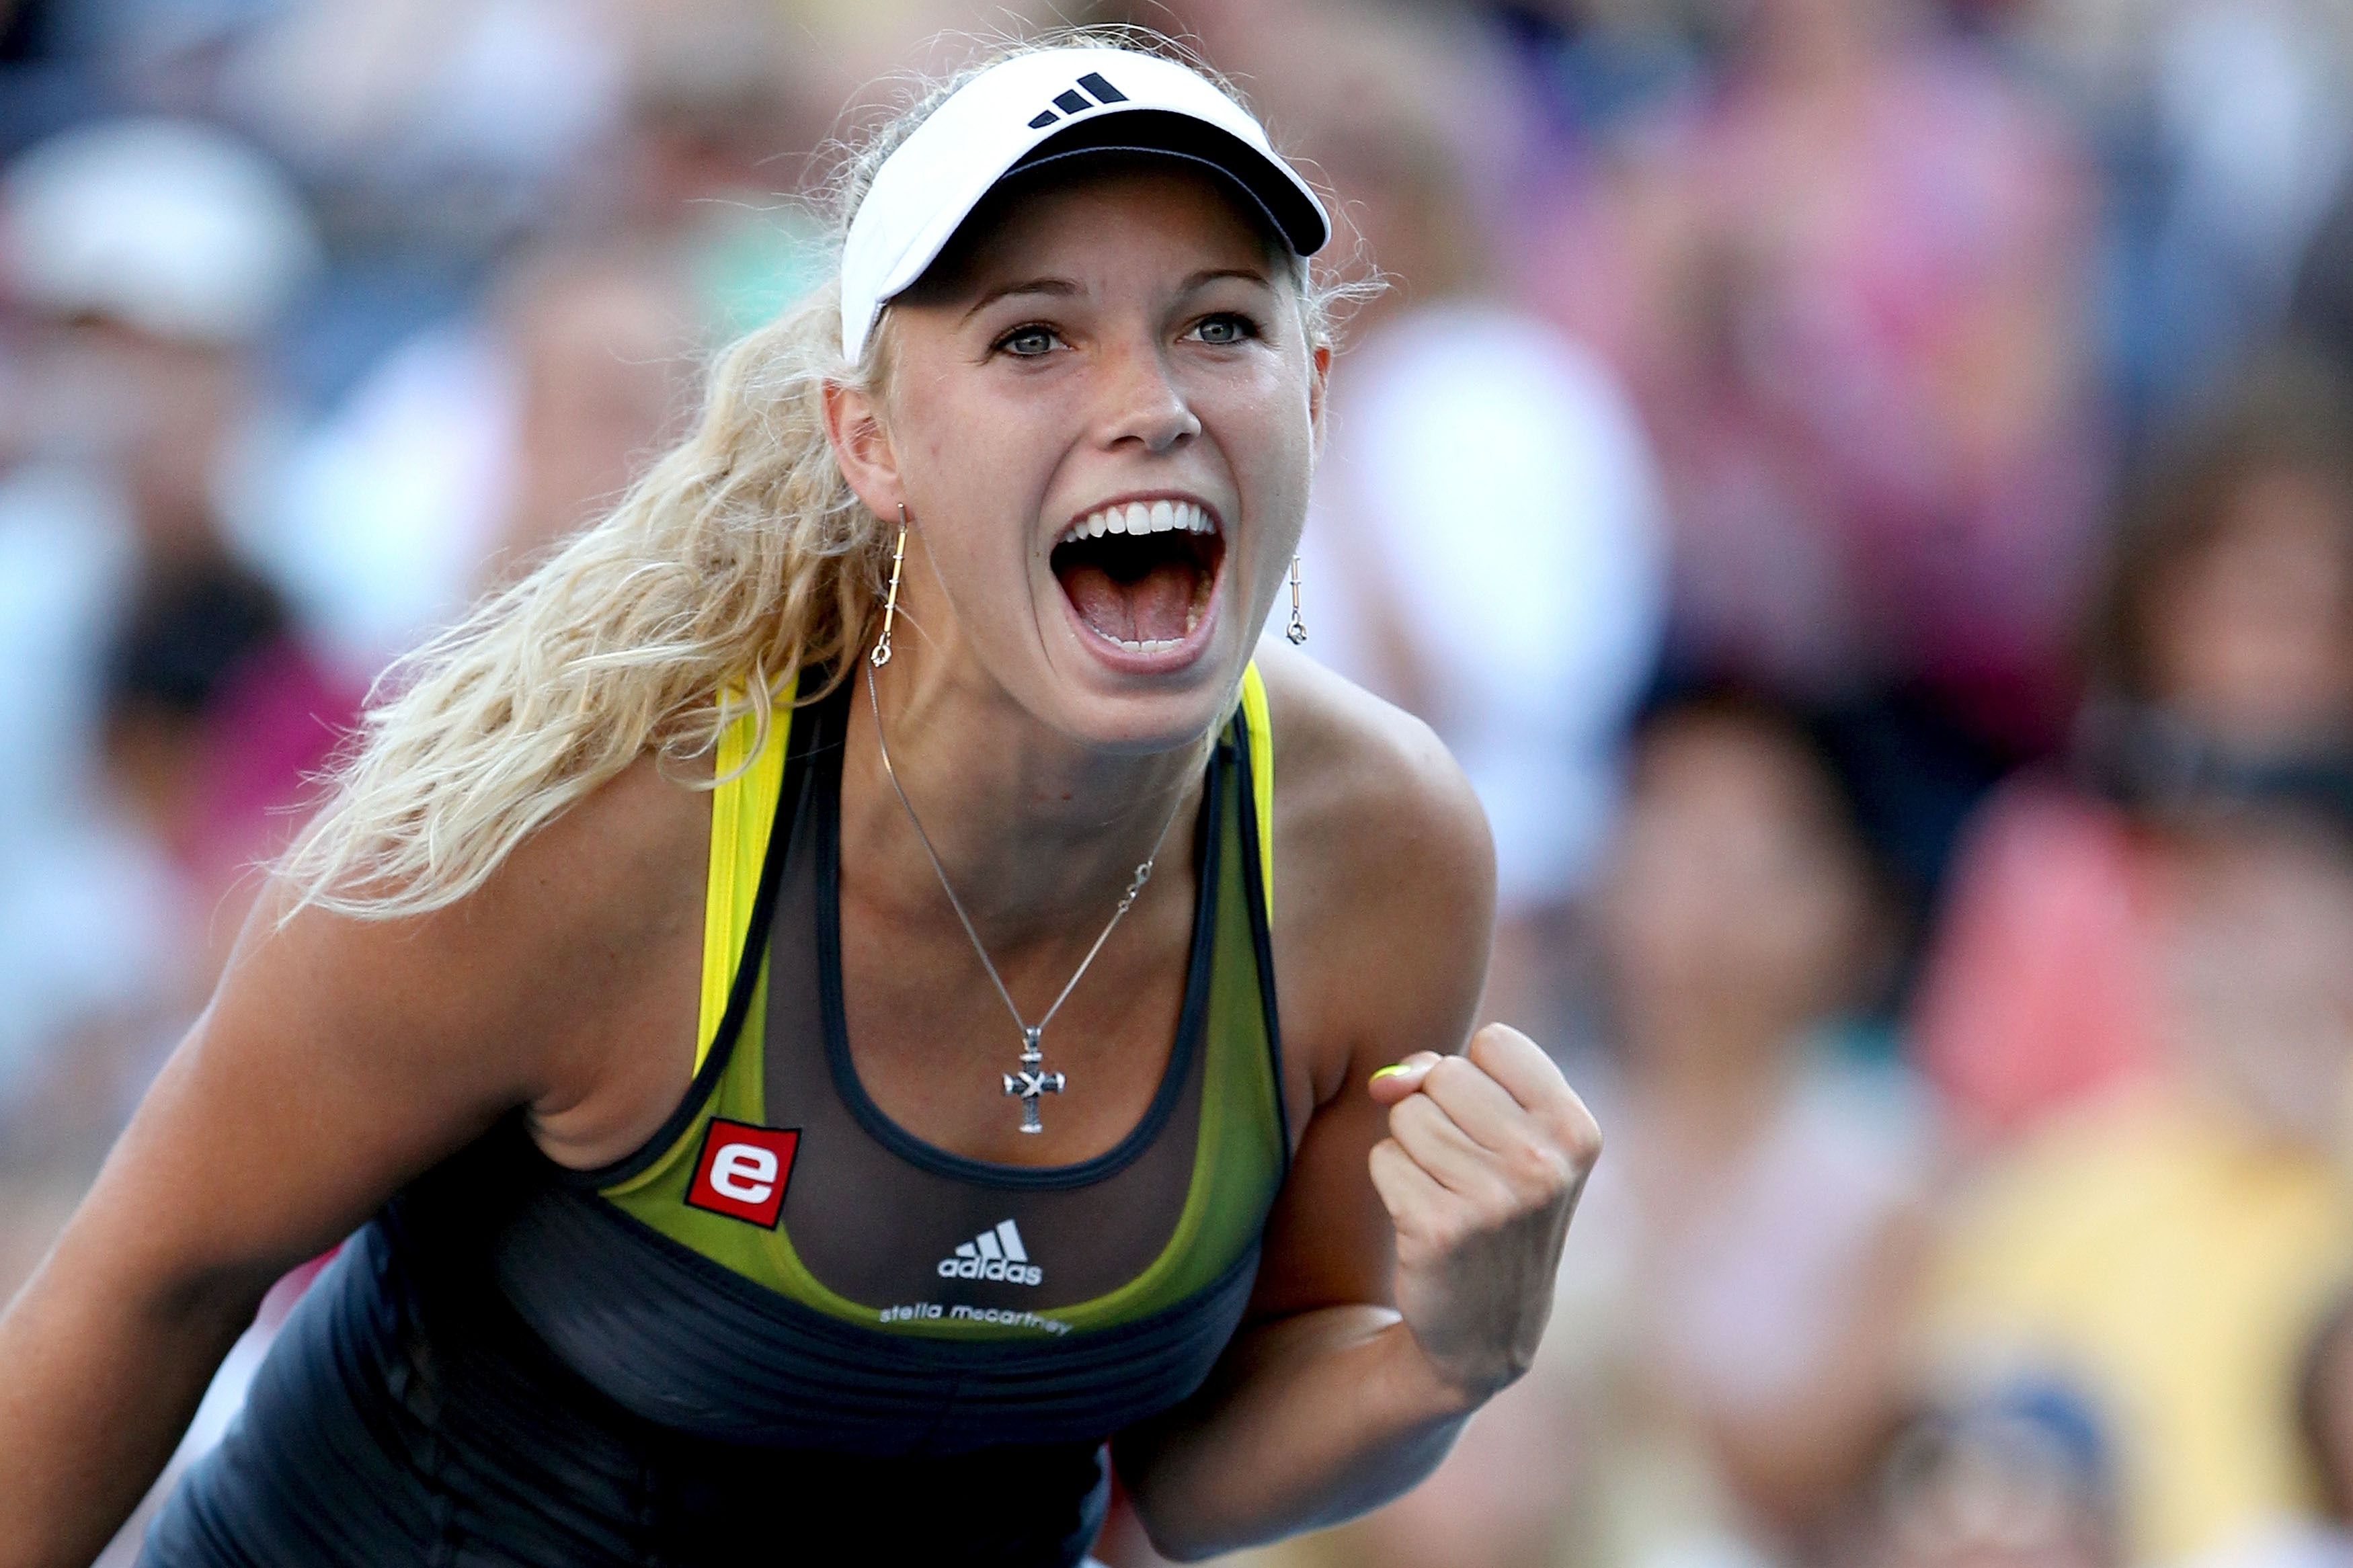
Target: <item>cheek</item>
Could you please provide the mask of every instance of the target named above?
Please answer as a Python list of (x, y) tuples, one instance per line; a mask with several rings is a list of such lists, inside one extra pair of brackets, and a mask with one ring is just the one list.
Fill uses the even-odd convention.
[(1260, 553), (1287, 559), (1295, 548), (1304, 518), (1315, 446), (1303, 377), (1295, 368), (1286, 365), (1243, 382), (1221, 385), (1196, 399), (1195, 406), (1226, 456), (1246, 511), (1253, 522), (1253, 546)]
[(998, 600), (1027, 592), (1034, 524), (1064, 445), (1053, 437), (1061, 413), (1046, 398), (1013, 403), (987, 397), (954, 378), (942, 377), (895, 400), (893, 434), (904, 494), (943, 577), (957, 601)]
[(927, 498), (934, 510), (967, 509), (976, 502), (1001, 504), (1008, 489), (1040, 489), (1041, 453), (1053, 412), (1045, 400), (1012, 400), (989, 396), (965, 378), (942, 377), (895, 400), (894, 434), (909, 495)]

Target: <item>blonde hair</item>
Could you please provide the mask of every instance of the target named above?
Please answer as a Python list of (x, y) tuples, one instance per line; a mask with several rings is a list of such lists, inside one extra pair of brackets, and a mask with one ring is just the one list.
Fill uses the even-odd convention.
[[(650, 751), (670, 763), (714, 754), (721, 732), (749, 712), (765, 746), (776, 703), (807, 667), (830, 669), (826, 692), (844, 679), (876, 611), (888, 530), (852, 493), (828, 440), (822, 403), (827, 383), (879, 391), (893, 339), (888, 311), (859, 366), (840, 356), (838, 279), (725, 350), (713, 367), (697, 428), (634, 485), (615, 510), (393, 667), (375, 687), (353, 743), (328, 777), (325, 801), (276, 868), (293, 891), (287, 916), (309, 904), (362, 918), (395, 918), (442, 909), (480, 889), (518, 845)], [(921, 89), (911, 105), (844, 154), (830, 194), (836, 247), (881, 163), (949, 94), (999, 59), (1045, 47), (1117, 47), (1176, 58), (1240, 100), (1231, 86), (1166, 38), (1141, 28), (1095, 28), (999, 47), (958, 73)], [(1328, 343), (1328, 300), (1302, 266), (1294, 274), (1311, 342)]]

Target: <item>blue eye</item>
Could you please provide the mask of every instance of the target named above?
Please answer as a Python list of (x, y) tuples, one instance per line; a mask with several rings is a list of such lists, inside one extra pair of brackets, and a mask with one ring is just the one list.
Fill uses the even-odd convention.
[(1189, 335), (1206, 343), (1221, 346), (1236, 344), (1260, 335), (1256, 324), (1247, 317), (1236, 312), (1222, 312), (1205, 318), (1196, 324)]
[(1060, 340), (1053, 329), (1043, 325), (1032, 324), (1016, 328), (999, 339), (996, 347), (1019, 357), (1040, 357), (1051, 352)]

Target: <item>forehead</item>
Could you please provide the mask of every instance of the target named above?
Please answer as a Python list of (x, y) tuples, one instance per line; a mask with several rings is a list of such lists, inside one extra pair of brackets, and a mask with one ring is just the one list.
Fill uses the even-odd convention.
[(1801, 738), (1767, 719), (1742, 714), (1701, 711), (1671, 714), (1656, 721), (1638, 743), (1635, 773), (1638, 804), (1737, 818), (1807, 843), (1851, 843), (1853, 830), (1836, 782), (1822, 761)]
[(902, 298), (907, 304), (944, 304), (996, 285), (1012, 275), (1068, 277), (1082, 285), (1123, 275), (1186, 276), (1205, 268), (1258, 270), (1273, 279), (1285, 252), (1262, 215), (1221, 175), (1173, 158), (1108, 156), (1007, 179), (965, 221), (934, 263)]

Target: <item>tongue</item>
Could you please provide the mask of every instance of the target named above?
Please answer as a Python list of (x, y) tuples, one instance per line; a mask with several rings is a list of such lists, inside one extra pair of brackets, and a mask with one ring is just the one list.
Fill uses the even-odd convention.
[(1096, 565), (1074, 565), (1060, 576), (1065, 592), (1082, 619), (1092, 629), (1110, 639), (1131, 642), (1181, 639), (1185, 635), (1197, 580), (1197, 568), (1171, 562), (1158, 564), (1135, 580), (1122, 583)]

